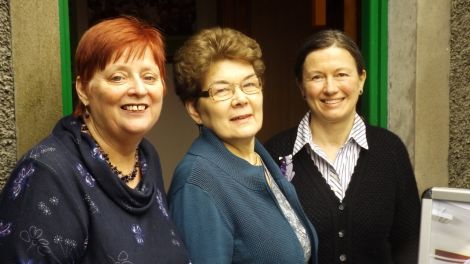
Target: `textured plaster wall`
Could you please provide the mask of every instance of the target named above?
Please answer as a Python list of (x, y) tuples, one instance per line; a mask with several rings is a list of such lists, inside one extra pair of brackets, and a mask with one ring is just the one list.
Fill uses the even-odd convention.
[(389, 5), (389, 100), (389, 128), (400, 136), (407, 146), (413, 165), (420, 192), (434, 186), (448, 186), (449, 115), (449, 40), (450, 0), (429, 1), (425, 0), (390, 0)]
[(470, 188), (470, 1), (466, 0), (453, 0), (451, 10), (451, 35), (450, 48), (451, 67), (449, 83), (450, 89), (450, 140), (449, 163), (449, 185), (458, 187)]
[(53, 127), (62, 114), (60, 63), (60, 44), (58, 6), (58, 0), (31, 0), (25, 1), (11, 0), (11, 19), (14, 74), (16, 120), (18, 144), (17, 151), (17, 157), (21, 156), (30, 148), (51, 132)]
[(16, 145), (14, 96), (13, 73), (11, 55), (11, 34), (9, 1), (5, 0), (0, 0), (0, 191), (4, 183), (16, 161)]
[(17, 159), (36, 143), (50, 133), (54, 125), (61, 116), (62, 104), (60, 65), (58, 0), (30, 0), (26, 1), (14, 0), (0, 0), (0, 136), (0, 190), (3, 185)]
[(417, 5), (416, 1), (404, 0), (395, 0), (390, 2), (389, 7), (389, 19), (388, 23), (389, 35), (389, 54), (388, 65), (389, 69), (388, 106), (388, 128), (399, 135), (406, 146), (414, 164), (415, 140), (414, 142), (415, 126), (415, 102), (416, 98), (415, 94), (416, 80), (416, 35), (417, 27), (416, 23), (417, 9)]

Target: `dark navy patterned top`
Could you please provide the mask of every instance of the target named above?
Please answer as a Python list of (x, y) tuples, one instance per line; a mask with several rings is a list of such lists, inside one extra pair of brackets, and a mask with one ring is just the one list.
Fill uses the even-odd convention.
[(145, 263), (189, 263), (187, 252), (169, 217), (163, 185), (158, 154), (150, 143), (144, 139), (139, 146), (142, 180), (135, 189), (131, 189), (117, 178), (107, 165), (94, 142), (88, 134), (79, 132), (83, 121), (66, 116), (55, 127), (52, 134), (29, 151), (21, 159), (12, 173), (0, 196), (0, 263), (113, 263), (118, 264)]

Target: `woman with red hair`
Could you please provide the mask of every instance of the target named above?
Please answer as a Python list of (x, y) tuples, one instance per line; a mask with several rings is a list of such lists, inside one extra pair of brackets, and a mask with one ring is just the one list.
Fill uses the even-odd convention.
[(80, 101), (73, 116), (68, 116), (59, 121), (52, 133), (23, 156), (13, 171), (0, 197), (0, 259), (6, 263), (189, 263), (186, 251), (169, 218), (158, 155), (152, 145), (142, 137), (154, 126), (160, 115), (165, 88), (164, 78), (165, 72), (164, 46), (161, 34), (153, 27), (131, 17), (121, 17), (104, 21), (90, 28), (81, 39), (76, 52), (76, 90)]

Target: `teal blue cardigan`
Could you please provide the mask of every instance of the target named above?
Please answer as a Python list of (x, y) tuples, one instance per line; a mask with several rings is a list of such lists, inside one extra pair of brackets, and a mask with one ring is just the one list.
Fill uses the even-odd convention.
[[(170, 209), (174, 221), (189, 251), (193, 264), (206, 263), (281, 263), (285, 264), (296, 263), (304, 263), (303, 251), (293, 230), (280, 210), (274, 197), (266, 183), (262, 166), (254, 166), (234, 155), (227, 150), (219, 138), (210, 129), (202, 128), (201, 134), (193, 143), (188, 152), (176, 168), (168, 195)], [(304, 213), (294, 188), (282, 175), (279, 168), (261, 144), (256, 140), (255, 150), (260, 156), (276, 182), (307, 229), (311, 241), (312, 251), (312, 256), (309, 263), (317, 264), (317, 249), (318, 241), (316, 232)]]

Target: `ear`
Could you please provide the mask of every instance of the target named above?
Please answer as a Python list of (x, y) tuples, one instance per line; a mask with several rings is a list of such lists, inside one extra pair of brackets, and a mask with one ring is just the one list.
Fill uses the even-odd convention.
[(197, 103), (195, 99), (191, 99), (186, 101), (185, 104), (186, 109), (191, 118), (199, 125), (201, 125), (203, 124), (201, 116), (198, 110), (196, 105)]
[(367, 74), (365, 69), (363, 69), (361, 74), (359, 75), (360, 85), (360, 90), (364, 90), (363, 89), (365, 83), (366, 77)]
[(86, 87), (84, 86), (83, 85), (80, 79), (80, 76), (77, 76), (75, 83), (76, 91), (78, 96), (80, 100), (85, 106), (88, 105), (89, 101)]

